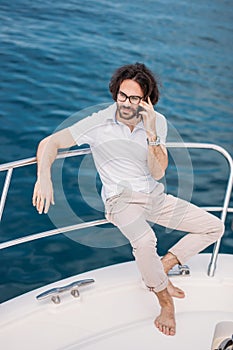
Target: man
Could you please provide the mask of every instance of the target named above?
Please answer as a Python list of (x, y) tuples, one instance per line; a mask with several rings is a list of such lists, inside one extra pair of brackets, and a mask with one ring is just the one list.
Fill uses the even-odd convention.
[[(165, 194), (163, 185), (157, 181), (164, 176), (168, 163), (166, 144), (167, 125), (165, 117), (156, 111), (153, 106), (157, 103), (159, 96), (158, 84), (151, 71), (143, 64), (138, 63), (121, 67), (114, 73), (109, 86), (115, 104), (76, 123), (70, 127), (60, 131), (42, 140), (39, 145), (37, 153), (38, 167), (38, 176), (33, 195), (33, 204), (37, 209), (39, 213), (48, 213), (50, 203), (54, 204), (53, 189), (51, 178), (51, 166), (56, 157), (58, 149), (86, 143), (90, 145), (97, 170), (103, 183), (102, 196), (105, 206), (107, 219), (118, 227), (130, 242), (133, 249), (133, 253), (145, 284), (157, 297), (161, 307), (160, 315), (155, 319), (155, 326), (166, 335), (175, 335), (176, 330), (173, 297), (184, 298), (184, 292), (172, 284), (168, 279), (167, 274), (170, 269), (177, 264), (182, 264), (192, 256), (205, 248), (214, 242), (223, 234), (224, 228), (222, 223), (218, 218), (191, 204), (173, 196)], [(148, 222), (156, 223), (174, 229), (190, 232), (171, 248), (167, 254), (160, 259), (156, 251), (156, 241), (155, 234)]]

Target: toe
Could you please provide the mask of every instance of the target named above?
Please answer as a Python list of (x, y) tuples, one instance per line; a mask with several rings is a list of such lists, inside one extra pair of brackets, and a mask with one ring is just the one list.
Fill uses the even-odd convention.
[(170, 328), (170, 330), (169, 335), (174, 336), (175, 334), (175, 329), (174, 328)]
[(154, 323), (155, 325), (159, 330), (159, 323), (156, 319)]
[(165, 335), (169, 335), (170, 333), (169, 327), (167, 326), (163, 326), (163, 332)]
[(178, 288), (178, 293), (180, 297), (185, 297), (185, 294), (183, 290), (179, 289)]
[(159, 324), (159, 327), (158, 327), (161, 332), (164, 333), (164, 326), (161, 324)]

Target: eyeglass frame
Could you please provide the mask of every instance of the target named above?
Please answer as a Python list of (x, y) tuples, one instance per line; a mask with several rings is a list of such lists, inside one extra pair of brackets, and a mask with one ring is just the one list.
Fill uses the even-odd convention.
[[(117, 100), (120, 102), (125, 102), (128, 98), (130, 103), (135, 105), (139, 105), (141, 101), (144, 97), (136, 96), (138, 95), (133, 95), (129, 96), (127, 95), (123, 92), (119, 90), (117, 94)], [(118, 96), (119, 94), (123, 95), (125, 99), (124, 100), (124, 101), (119, 100)], [(131, 98), (137, 98), (139, 99), (138, 103), (135, 103), (131, 101)]]

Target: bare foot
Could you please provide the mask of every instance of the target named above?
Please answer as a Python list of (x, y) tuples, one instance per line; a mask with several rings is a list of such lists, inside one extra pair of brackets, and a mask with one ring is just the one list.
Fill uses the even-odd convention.
[(169, 306), (166, 306), (161, 308), (161, 312), (159, 316), (155, 319), (154, 323), (157, 328), (164, 334), (169, 336), (174, 336), (176, 332), (176, 326), (174, 314), (174, 309)]
[(166, 287), (165, 289), (159, 292), (153, 292), (157, 295), (161, 307), (161, 311), (159, 316), (155, 319), (154, 323), (155, 325), (163, 334), (168, 335), (174, 336), (176, 332), (175, 313), (173, 300)]
[(172, 297), (180, 298), (184, 298), (185, 296), (185, 294), (183, 290), (173, 285), (171, 281), (168, 278), (168, 284), (167, 289), (169, 293)]

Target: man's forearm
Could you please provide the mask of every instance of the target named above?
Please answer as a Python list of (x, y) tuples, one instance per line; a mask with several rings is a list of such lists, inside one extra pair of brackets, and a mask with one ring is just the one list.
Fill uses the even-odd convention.
[[(165, 146), (160, 144), (158, 145), (152, 145), (148, 144), (148, 164), (149, 170), (152, 176), (157, 180), (161, 179), (164, 176), (168, 163), (167, 151)], [(148, 142), (156, 142), (157, 138), (156, 121), (156, 113), (151, 102), (148, 97), (148, 103), (142, 101), (140, 105), (145, 111), (140, 112), (142, 116)]]
[(161, 179), (164, 175), (166, 169), (168, 165), (168, 161), (167, 152), (165, 146), (161, 145), (155, 146), (150, 146), (149, 144), (148, 149), (148, 165), (151, 175), (157, 180)]
[(58, 148), (57, 145), (52, 136), (50, 136), (40, 141), (37, 152), (37, 180), (35, 184), (34, 189), (32, 201), (33, 204), (36, 208), (39, 214), (45, 213), (45, 214), (49, 211), (50, 204), (55, 204), (54, 201), (53, 187), (51, 179), (51, 167), (56, 157)]
[(51, 204), (54, 204), (53, 185), (51, 179), (51, 167), (57, 155), (58, 149), (72, 147), (75, 143), (74, 139), (68, 129), (64, 129), (60, 131), (47, 137), (40, 142), (37, 151), (37, 180), (34, 187), (32, 202), (40, 214), (43, 213), (47, 213)]
[(47, 137), (41, 141), (38, 147), (37, 153), (38, 169), (37, 174), (40, 179), (41, 175), (50, 177), (51, 169), (52, 164), (56, 158), (58, 150), (58, 149), (65, 148), (69, 148), (76, 144), (75, 143), (73, 138), (68, 129), (69, 128), (67, 128), (58, 132)]
[(46, 177), (51, 178), (51, 167), (53, 163), (56, 158), (58, 149), (57, 146), (52, 137), (48, 137), (44, 139), (43, 139), (39, 144), (37, 152), (37, 176), (39, 180), (42, 176)]

